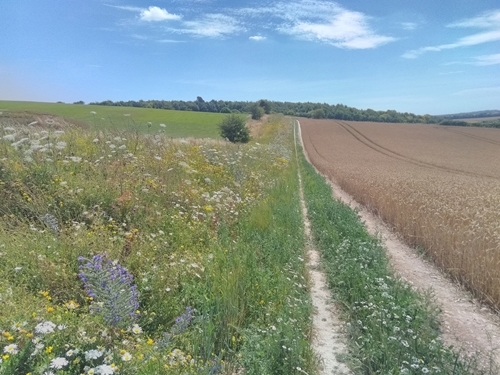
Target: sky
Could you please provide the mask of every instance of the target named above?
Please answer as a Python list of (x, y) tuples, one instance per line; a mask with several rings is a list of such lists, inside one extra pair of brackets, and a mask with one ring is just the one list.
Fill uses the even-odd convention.
[(83, 102), (111, 100), (195, 100), (199, 96), (206, 100), (255, 101), (261, 99), (280, 101), (343, 104), (361, 109), (388, 110), (434, 115), (500, 108), (500, 3), (496, 0), (342, 0), (338, 1), (316, 0), (82, 0), (0, 0), (0, 100)]

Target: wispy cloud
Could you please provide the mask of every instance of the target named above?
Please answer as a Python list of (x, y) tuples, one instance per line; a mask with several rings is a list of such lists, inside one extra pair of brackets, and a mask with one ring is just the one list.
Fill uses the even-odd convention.
[(495, 10), (470, 19), (463, 20), (446, 26), (448, 27), (471, 28), (484, 29), (484, 31), (463, 37), (452, 43), (438, 45), (436, 46), (428, 46), (413, 50), (408, 51), (401, 56), (405, 58), (413, 59), (418, 57), (427, 52), (438, 52), (444, 50), (470, 46), (496, 41), (500, 41), (500, 10)]
[(475, 65), (483, 66), (500, 64), (500, 53), (498, 54), (484, 55), (475, 57), (476, 63), (475, 61)]
[(249, 39), (255, 41), (262, 41), (268, 38), (266, 38), (266, 37), (258, 35), (254, 36), (250, 36)]
[(400, 23), (401, 27), (405, 30), (409, 30), (410, 31), (414, 30), (418, 27), (418, 23), (414, 22), (402, 22)]
[(123, 10), (139, 13), (139, 19), (143, 21), (149, 21), (147, 22), (155, 21), (176, 20), (180, 20), (181, 16), (175, 14), (169, 13), (166, 9), (155, 6), (151, 6), (148, 8), (143, 8), (132, 6), (120, 6), (108, 4), (103, 4), (106, 6)]
[(453, 93), (453, 95), (467, 95), (471, 94), (478, 95), (499, 95), (500, 93), (500, 86), (491, 86), (489, 87), (483, 87), (471, 89), (468, 89), (460, 91)]
[(109, 4), (102, 4), (109, 7), (110, 7), (119, 9), (124, 10), (136, 12), (140, 12), (144, 9), (143, 8), (131, 6), (120, 6)]
[(171, 29), (177, 33), (188, 34), (201, 37), (210, 37), (215, 38), (228, 36), (245, 30), (237, 20), (230, 16), (222, 14), (206, 14), (201, 19), (183, 22), (183, 28)]
[(144, 21), (155, 21), (176, 20), (180, 20), (181, 16), (174, 14), (169, 13), (166, 9), (160, 8), (156, 6), (151, 6), (147, 9), (141, 10), (140, 15), (140, 19)]
[[(219, 38), (247, 32), (251, 33), (249, 39), (255, 41), (261, 41), (266, 38), (260, 35), (262, 30), (269, 32), (273, 31), (299, 39), (324, 43), (337, 47), (347, 49), (363, 49), (376, 48), (387, 43), (395, 41), (394, 37), (380, 34), (373, 29), (371, 17), (363, 13), (349, 10), (334, 2), (323, 0), (294, 0), (272, 3), (266, 7), (260, 6), (241, 8), (226, 8), (210, 13), (204, 13), (195, 8), (189, 11), (183, 16), (170, 13), (165, 9), (154, 6), (147, 8), (107, 5), (120, 9), (137, 12), (141, 21), (153, 21), (182, 20), (178, 27), (170, 27), (164, 30), (176, 33), (202, 37)], [(413, 27), (408, 23), (405, 27)]]
[(303, 0), (292, 2), (281, 2), (269, 8), (249, 9), (243, 9), (249, 16), (267, 12), (269, 16), (280, 19), (276, 28), (278, 32), (296, 37), (304, 40), (324, 42), (340, 48), (353, 49), (364, 49), (375, 48), (396, 40), (396, 38), (379, 34), (370, 27), (371, 17), (363, 13), (348, 10), (334, 2), (319, 0)]

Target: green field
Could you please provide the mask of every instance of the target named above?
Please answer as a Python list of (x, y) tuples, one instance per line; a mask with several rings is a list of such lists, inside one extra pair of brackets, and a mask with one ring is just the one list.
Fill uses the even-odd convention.
[[(26, 112), (26, 121), (30, 121), (33, 115), (47, 114), (59, 116), (69, 120), (76, 120), (81, 123), (100, 130), (136, 130), (145, 134), (153, 134), (161, 132), (170, 137), (186, 137), (195, 136), (201, 138), (220, 138), (218, 126), (225, 114), (141, 108), (67, 104), (60, 103), (23, 102), (10, 101), (0, 101), (0, 120), (4, 117), (9, 117), (12, 112)], [(165, 127), (159, 126), (164, 123)]]

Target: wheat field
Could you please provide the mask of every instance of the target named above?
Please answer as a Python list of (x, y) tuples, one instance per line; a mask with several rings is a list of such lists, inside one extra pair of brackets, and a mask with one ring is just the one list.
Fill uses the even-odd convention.
[(450, 127), (416, 124), (396, 124), (300, 119), (305, 147), (313, 164), (324, 174), (333, 179), (358, 201), (376, 213), (396, 230), (407, 243), (422, 250), (440, 267), (452, 277), (467, 287), (479, 298), (500, 309), (500, 160), (500, 129)]

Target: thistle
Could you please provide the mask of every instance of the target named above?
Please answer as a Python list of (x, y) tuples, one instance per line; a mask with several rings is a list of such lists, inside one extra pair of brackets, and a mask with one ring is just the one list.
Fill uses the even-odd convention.
[(139, 307), (139, 295), (136, 285), (132, 283), (133, 277), (128, 270), (117, 263), (106, 260), (106, 255), (95, 255), (91, 260), (81, 257), (77, 259), (83, 263), (80, 267), (79, 279), (84, 283), (85, 290), (92, 299), (91, 310), (102, 315), (106, 323), (114, 327), (125, 327), (137, 319), (138, 315), (137, 311)]

